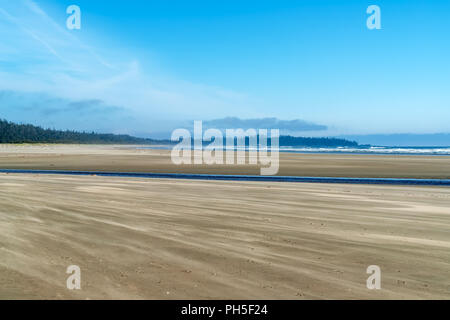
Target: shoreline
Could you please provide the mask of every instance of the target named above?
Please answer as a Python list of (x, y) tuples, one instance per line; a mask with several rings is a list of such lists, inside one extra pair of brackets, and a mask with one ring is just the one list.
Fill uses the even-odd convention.
[[(351, 154), (360, 155), (389, 155), (424, 156), (450, 156), (450, 146), (446, 146), (438, 147), (440, 146), (420, 147), (399, 147), (377, 146), (371, 146), (370, 148), (358, 147), (353, 148), (341, 147), (333, 148), (335, 147), (304, 147), (280, 146), (278, 150), (281, 153), (310, 154), (336, 154), (353, 155)], [(139, 146), (135, 149), (142, 150), (171, 150), (173, 146), (165, 145), (160, 146)], [(431, 150), (426, 152), (414, 152), (398, 151), (401, 150)], [(249, 148), (245, 148), (245, 152), (249, 152)], [(384, 151), (381, 150), (392, 150), (392, 152)], [(233, 151), (237, 151), (238, 149), (234, 147)], [(191, 148), (191, 152), (197, 149)], [(270, 152), (270, 146), (267, 151)], [(225, 147), (222, 151), (226, 151)], [(201, 149), (205, 151), (205, 148)], [(432, 150), (438, 150), (436, 151), (430, 151)]]

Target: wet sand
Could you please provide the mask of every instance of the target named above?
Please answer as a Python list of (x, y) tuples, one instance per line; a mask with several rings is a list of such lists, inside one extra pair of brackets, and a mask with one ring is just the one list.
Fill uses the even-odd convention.
[[(178, 166), (172, 163), (169, 150), (140, 150), (133, 146), (89, 145), (0, 145), (0, 169), (7, 169), (72, 170), (124, 172), (186, 173), (215, 174), (239, 174), (260, 175), (260, 167), (253, 165), (184, 165)], [(450, 179), (450, 156), (420, 156), (398, 155), (367, 155), (345, 154), (308, 154), (280, 153), (280, 166), (278, 175), (285, 176), (351, 177), (388, 178), (409, 178)]]
[[(272, 299), (450, 299), (450, 188), (279, 183), (155, 180), (119, 178), (0, 174), (0, 299)], [(77, 264), (81, 269), (81, 291), (71, 291), (66, 288), (66, 267)], [(366, 284), (368, 265), (379, 265), (382, 273), (381, 290), (367, 290)]]

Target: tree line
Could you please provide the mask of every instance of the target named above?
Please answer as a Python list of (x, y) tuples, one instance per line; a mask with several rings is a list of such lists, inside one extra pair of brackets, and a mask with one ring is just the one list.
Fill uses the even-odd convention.
[(156, 140), (135, 137), (128, 135), (103, 134), (92, 132), (80, 132), (68, 130), (64, 131), (63, 130), (45, 129), (41, 127), (28, 124), (18, 124), (3, 120), (0, 119), (0, 143), (70, 143), (93, 144), (151, 144), (157, 142)]
[[(106, 134), (91, 132), (80, 132), (69, 130), (64, 130), (47, 129), (29, 124), (18, 124), (0, 119), (0, 143), (68, 143), (91, 144), (173, 144), (177, 141), (151, 139), (134, 137), (129, 135)], [(279, 136), (279, 146), (306, 147), (359, 147), (357, 142), (343, 139), (333, 138), (319, 138), (305, 137)], [(245, 143), (248, 145), (248, 136)]]

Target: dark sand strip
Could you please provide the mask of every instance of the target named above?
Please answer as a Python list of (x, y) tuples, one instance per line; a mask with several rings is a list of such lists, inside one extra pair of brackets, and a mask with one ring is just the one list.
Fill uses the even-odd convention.
[(253, 181), (276, 182), (318, 183), (362, 184), (393, 185), (410, 185), (433, 186), (450, 186), (450, 179), (405, 179), (383, 178), (355, 178), (333, 177), (308, 177), (286, 176), (262, 176), (240, 175), (223, 175), (201, 174), (156, 173), (143, 173), (121, 172), (84, 171), (41, 170), (0, 169), (0, 173), (39, 174), (93, 176), (120, 177), (144, 178), (163, 179), (176, 179), (199, 180), (234, 181)]

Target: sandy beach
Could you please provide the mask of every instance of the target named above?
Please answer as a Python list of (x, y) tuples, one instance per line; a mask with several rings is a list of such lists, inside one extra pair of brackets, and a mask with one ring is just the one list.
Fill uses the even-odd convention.
[[(450, 188), (436, 187), (380, 186), (323, 184), (198, 181), (85, 176), (0, 174), (0, 299), (342, 299), (450, 299)], [(143, 150), (120, 146), (0, 146), (0, 168), (55, 169), (96, 169), (130, 171), (182, 170), (167, 163), (167, 151)], [(450, 165), (446, 157), (359, 156), (349, 155), (289, 155), (283, 155), (280, 173), (293, 172), (302, 175), (366, 175), (448, 178)], [(366, 289), (366, 268), (370, 265), (379, 265), (382, 273), (381, 290)], [(66, 285), (66, 267), (77, 264), (81, 269), (81, 290), (67, 290)]]
[[(101, 171), (124, 172), (186, 173), (215, 174), (239, 174), (260, 175), (260, 167), (255, 165), (176, 165), (171, 162), (170, 150), (159, 150), (141, 149), (137, 146), (103, 145), (0, 145), (0, 169), (24, 169)], [(450, 156), (371, 155), (351, 154), (312, 154), (280, 153), (280, 162), (278, 175), (285, 176), (353, 177), (388, 178), (411, 178), (450, 179)]]

